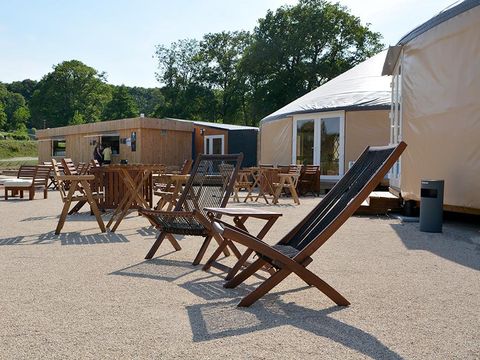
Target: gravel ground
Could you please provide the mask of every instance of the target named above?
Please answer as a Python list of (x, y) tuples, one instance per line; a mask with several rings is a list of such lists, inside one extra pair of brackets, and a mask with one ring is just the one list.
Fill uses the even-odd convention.
[[(369, 358), (382, 359), (480, 359), (480, 226), (452, 223), (445, 224), (443, 234), (419, 233), (418, 223), (405, 223), (386, 217), (353, 217), (313, 256), (314, 262), (308, 267), (337, 289), (353, 304), (349, 307), (338, 307), (315, 288), (309, 288), (293, 274), (269, 294), (249, 308), (236, 308), (238, 301), (262, 279), (256, 277), (234, 290), (222, 288), (224, 273), (216, 269), (206, 272), (190, 264), (202, 240), (194, 237), (180, 238), (182, 251), (174, 252), (169, 243), (164, 243), (153, 261), (142, 260), (154, 239), (155, 233), (144, 218), (130, 214), (115, 233), (100, 234), (93, 216), (86, 212), (68, 218), (60, 237), (53, 234), (62, 206), (58, 193), (50, 192), (47, 201), (38, 192), (35, 201), (19, 200), (0, 201), (0, 359), (58, 358), (107, 359), (130, 358), (191, 359), (320, 359), (324, 358), (347, 359)], [(265, 242), (274, 243), (318, 203), (318, 198), (302, 198), (302, 206), (294, 206), (284, 199), (279, 206), (260, 204), (248, 205), (284, 213), (267, 237)], [(252, 221), (249, 226), (253, 232), (258, 231), (262, 221)], [(220, 260), (230, 266), (235, 262), (230, 257)]]

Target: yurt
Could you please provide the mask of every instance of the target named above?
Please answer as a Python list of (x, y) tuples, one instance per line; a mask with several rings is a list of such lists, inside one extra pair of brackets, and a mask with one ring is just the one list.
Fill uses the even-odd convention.
[(367, 145), (385, 145), (389, 143), (389, 115), (391, 98), (390, 77), (381, 75), (387, 51), (383, 51), (287, 105), (261, 120), (260, 125), (260, 156), (259, 163), (285, 165), (294, 163), (320, 165), (322, 182), (338, 180)]
[(391, 143), (396, 144), (401, 140), (405, 141), (408, 145), (393, 173), (390, 182), (401, 194), (405, 200), (417, 201), (421, 200), (421, 180), (444, 180), (444, 209), (454, 211), (480, 214), (480, 0), (467, 0), (455, 4), (413, 30), (402, 38), (396, 46), (390, 46), (382, 74), (392, 75), (392, 96)]

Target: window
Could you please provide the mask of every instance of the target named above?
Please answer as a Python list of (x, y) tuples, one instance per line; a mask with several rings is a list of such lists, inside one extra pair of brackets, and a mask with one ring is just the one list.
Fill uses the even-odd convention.
[(101, 143), (104, 148), (110, 146), (112, 151), (112, 155), (119, 155), (120, 143), (120, 137), (118, 136), (113, 136), (109, 135), (111, 136), (102, 136), (101, 139)]
[(66, 143), (65, 139), (55, 139), (53, 140), (52, 141), (52, 156), (65, 157), (66, 155)]

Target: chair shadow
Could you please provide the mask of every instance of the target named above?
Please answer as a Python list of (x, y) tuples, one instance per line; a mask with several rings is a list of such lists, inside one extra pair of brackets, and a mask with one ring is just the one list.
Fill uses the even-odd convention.
[(267, 330), (286, 325), (297, 327), (314, 335), (326, 338), (375, 359), (383, 358), (388, 359), (401, 359), (403, 358), (383, 344), (375, 337), (360, 329), (328, 316), (344, 308), (336, 306), (321, 310), (315, 310), (302, 307), (295, 304), (282, 302), (276, 292), (274, 301), (262, 301), (249, 308), (238, 308), (236, 300), (225, 301), (187, 306), (187, 311), (192, 330), (194, 342), (200, 342), (247, 334), (258, 331)]
[(53, 244), (60, 241), (61, 245), (92, 245), (101, 244), (124, 243), (128, 243), (129, 241), (124, 235), (110, 232), (104, 233), (83, 235), (78, 232), (69, 232), (56, 235), (53, 231), (46, 233), (37, 235), (21, 236), (0, 239), (0, 246), (7, 245), (44, 245)]
[[(181, 278), (191, 273), (198, 271), (198, 268), (194, 267), (191, 262), (185, 261), (173, 260), (156, 257), (156, 258), (144, 261), (140, 263), (115, 271), (109, 274), (110, 275), (128, 276), (135, 277), (172, 282)], [(167, 256), (175, 251), (171, 252), (162, 256)]]
[(443, 233), (432, 233), (420, 232), (418, 223), (396, 223), (391, 226), (404, 244), (408, 250), (425, 250), (443, 258), (476, 270), (480, 270), (480, 228), (473, 228), (464, 224), (456, 223), (446, 223), (443, 227)]
[(204, 273), (187, 261), (172, 260), (155, 258), (113, 272), (108, 275), (128, 276), (172, 282), (179, 280), (190, 274), (197, 272), (204, 275), (177, 285), (208, 302), (192, 305), (186, 307), (193, 335), (193, 342), (200, 342), (251, 333), (286, 325), (294, 326), (309, 332), (317, 336), (325, 337), (368, 356), (375, 358), (402, 359), (399, 355), (389, 349), (373, 336), (362, 330), (330, 317), (327, 315), (346, 308), (336, 306), (322, 310), (315, 310), (302, 307), (292, 303), (285, 303), (279, 298), (283, 294), (300, 291), (318, 291), (308, 286), (268, 294), (250, 308), (240, 308), (236, 306), (239, 300), (255, 288), (255, 285), (245, 284), (233, 289), (225, 289), (223, 276), (210, 271)]

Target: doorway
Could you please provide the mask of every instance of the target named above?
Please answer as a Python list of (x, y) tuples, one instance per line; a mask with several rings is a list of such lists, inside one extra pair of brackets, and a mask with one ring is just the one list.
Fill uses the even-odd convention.
[(224, 135), (209, 135), (204, 137), (204, 154), (219, 154), (223, 155), (224, 153)]
[(328, 179), (339, 179), (344, 173), (344, 114), (338, 112), (334, 113), (329, 113), (309, 114), (308, 118), (303, 115), (294, 116), (293, 131), (293, 142), (292, 163), (299, 164), (311, 164), (320, 166), (320, 172), (323, 178)]

